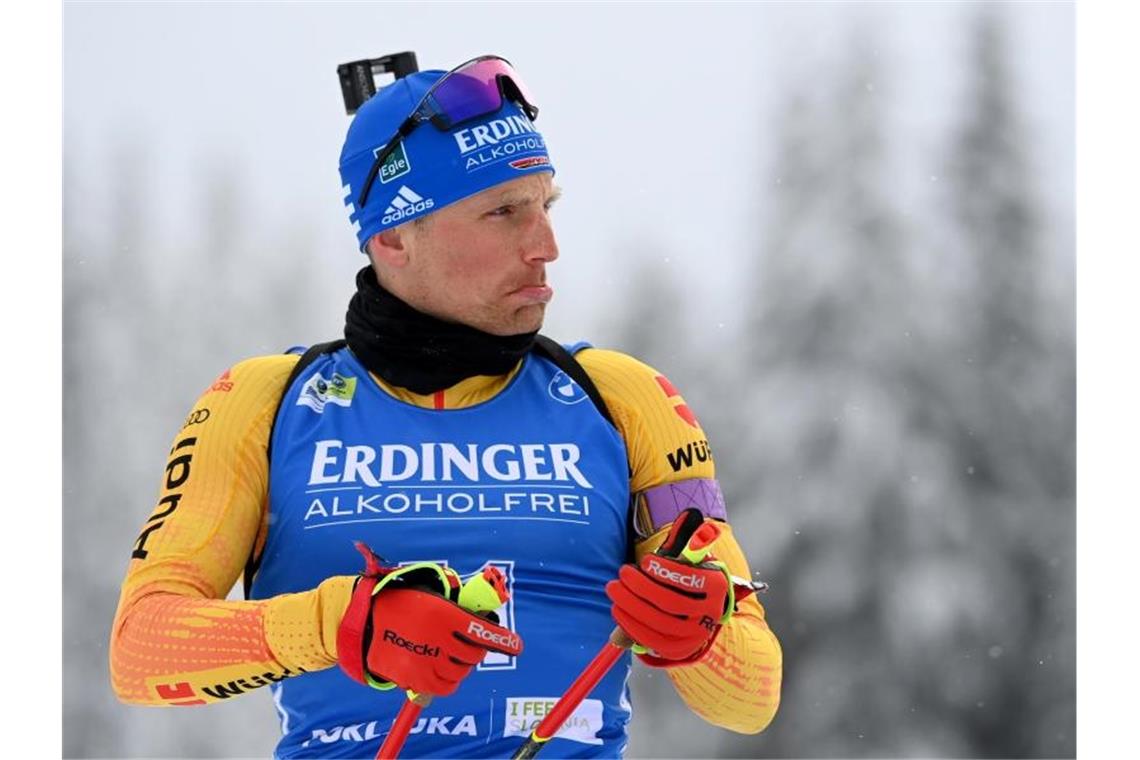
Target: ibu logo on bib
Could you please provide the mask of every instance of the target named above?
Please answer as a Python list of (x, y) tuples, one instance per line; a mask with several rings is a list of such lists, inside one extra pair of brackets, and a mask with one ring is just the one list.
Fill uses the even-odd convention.
[(323, 414), (326, 404), (332, 404), (345, 407), (351, 406), (356, 387), (356, 377), (343, 376), (335, 372), (330, 379), (324, 378), (320, 373), (316, 373), (305, 382), (297, 401), (298, 406), (307, 406), (319, 414)]
[(587, 398), (585, 391), (568, 375), (560, 370), (552, 379), (548, 386), (548, 393), (551, 398), (564, 404), (571, 405), (579, 403)]

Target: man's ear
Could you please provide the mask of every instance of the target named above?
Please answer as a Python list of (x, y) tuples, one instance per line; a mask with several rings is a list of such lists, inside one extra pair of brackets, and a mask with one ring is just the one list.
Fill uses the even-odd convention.
[(373, 235), (368, 242), (368, 249), (374, 262), (395, 268), (401, 268), (407, 265), (409, 258), (404, 239), (398, 228), (390, 228)]

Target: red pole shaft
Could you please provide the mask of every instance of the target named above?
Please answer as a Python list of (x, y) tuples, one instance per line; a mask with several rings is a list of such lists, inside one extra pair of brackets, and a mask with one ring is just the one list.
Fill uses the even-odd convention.
[(402, 706), (396, 718), (390, 731), (381, 746), (376, 756), (376, 760), (395, 760), (405, 741), (411, 729), (415, 724), (423, 708), (421, 704), (408, 699)]
[(558, 701), (548, 714), (532, 732), (532, 736), (540, 740), (547, 740), (555, 734), (581, 702), (593, 689), (627, 649), (608, 641)]

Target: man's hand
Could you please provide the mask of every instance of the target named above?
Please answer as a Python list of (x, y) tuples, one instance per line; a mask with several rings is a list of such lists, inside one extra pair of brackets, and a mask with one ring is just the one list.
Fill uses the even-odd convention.
[[(410, 568), (383, 567), (382, 560), (361, 544), (357, 544), (367, 560), (367, 567), (356, 587), (338, 630), (337, 639), (338, 658), (342, 669), (355, 680), (383, 689), (395, 686), (421, 694), (443, 696), (451, 694), (489, 651), (515, 656), (522, 652), (522, 640), (517, 634), (499, 625), (494, 612), (476, 615), (445, 596), (458, 598), (459, 580), (454, 571), (427, 563)], [(438, 591), (427, 580), (437, 578)], [(413, 571), (402, 575), (406, 568)]]
[(489, 651), (518, 656), (522, 649), (522, 642), (518, 635), (488, 619), (477, 616), (463, 609), (459, 605), (433, 593), (409, 589), (384, 589), (374, 598), (371, 612), (372, 634), (366, 657), (368, 670), (382, 680), (390, 681), (405, 689), (438, 696), (450, 695)]
[(694, 565), (669, 557), (649, 553), (638, 565), (626, 564), (619, 569), (619, 578), (606, 584), (606, 593), (613, 603), (612, 614), (619, 626), (638, 644), (651, 650), (650, 655), (642, 658), (648, 665), (667, 666), (695, 661), (705, 653), (720, 629), (729, 599), (729, 580), (722, 569), (710, 564)]

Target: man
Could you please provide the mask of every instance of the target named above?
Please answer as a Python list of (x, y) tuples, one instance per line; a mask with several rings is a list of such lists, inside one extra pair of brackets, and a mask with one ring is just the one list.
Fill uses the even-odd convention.
[[(773, 718), (780, 698), (781, 651), (754, 596), (732, 603), (730, 574), (748, 579), (750, 570), (726, 520), (708, 444), (694, 414), (665, 376), (627, 355), (578, 345), (566, 355), (535, 337), (553, 293), (546, 269), (559, 255), (548, 211), (559, 195), (531, 93), (507, 61), (488, 55), (446, 72), (426, 71), (399, 78), (361, 106), (348, 131), (339, 166), (351, 219), (370, 264), (360, 272), (345, 322), (346, 345), (246, 360), (225, 371), (201, 396), (174, 441), (158, 504), (135, 543), (112, 633), (110, 657), (113, 688), (125, 703), (199, 705), (270, 686), (284, 729), (278, 757), (372, 756), (410, 689), (435, 696), (406, 743), (404, 756), (508, 757), (604, 642), (616, 621), (638, 644), (642, 661), (665, 670), (687, 706), (711, 723), (739, 732), (761, 732)], [(548, 757), (615, 757), (627, 746), (629, 655), (622, 657), (543, 750)], [(730, 571), (647, 555), (660, 545), (681, 508), (695, 506), (721, 529), (712, 551)], [(445, 597), (448, 587), (491, 566), (506, 576), (511, 599), (492, 615), (477, 615)], [(244, 570), (248, 601), (224, 600)]]

